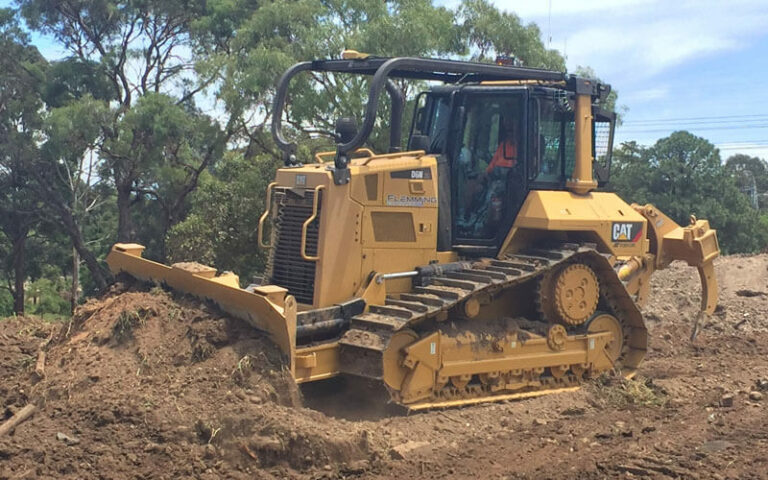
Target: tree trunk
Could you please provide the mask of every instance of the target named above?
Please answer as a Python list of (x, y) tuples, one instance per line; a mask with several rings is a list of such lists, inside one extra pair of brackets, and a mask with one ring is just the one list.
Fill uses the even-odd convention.
[(133, 237), (133, 231), (130, 213), (131, 191), (130, 185), (126, 186), (122, 185), (118, 185), (117, 190), (118, 225), (118, 234), (117, 238), (118, 242), (129, 242), (135, 240)]
[(83, 260), (99, 290), (105, 289), (111, 281), (111, 274), (100, 263), (91, 250), (87, 248), (80, 228), (75, 218), (65, 210), (62, 218), (62, 222), (72, 242), (74, 249)]
[(85, 245), (81, 235), (79, 232), (73, 239), (75, 244), (74, 247), (82, 258), (90, 272), (94, 281), (99, 289), (102, 290), (106, 288), (110, 282), (111, 276), (109, 272), (103, 268), (96, 257)]
[(75, 309), (79, 301), (79, 269), (80, 257), (78, 251), (73, 246), (73, 267), (71, 288), (70, 295), (71, 309), (71, 313), (74, 314)]
[(18, 316), (24, 316), (25, 312), (24, 310), (25, 296), (24, 284), (26, 279), (26, 244), (28, 236), (28, 230), (22, 229), (14, 239), (13, 244), (13, 258), (14, 280), (14, 289), (13, 293), (14, 305), (14, 313)]

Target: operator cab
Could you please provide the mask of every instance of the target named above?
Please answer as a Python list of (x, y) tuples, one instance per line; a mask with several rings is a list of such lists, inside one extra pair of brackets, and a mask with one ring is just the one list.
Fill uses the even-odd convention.
[[(575, 94), (559, 89), (534, 86), (492, 86), (480, 85), (439, 86), (418, 96), (409, 142), (409, 149), (423, 149), (432, 154), (437, 154), (441, 192), (450, 191), (450, 195), (440, 195), (440, 247), (455, 249), (465, 254), (494, 255), (512, 226), (529, 190), (565, 190), (574, 170), (575, 160), (574, 138), (575, 134), (574, 109)], [(593, 108), (593, 171), (600, 187), (608, 181), (614, 114)]]

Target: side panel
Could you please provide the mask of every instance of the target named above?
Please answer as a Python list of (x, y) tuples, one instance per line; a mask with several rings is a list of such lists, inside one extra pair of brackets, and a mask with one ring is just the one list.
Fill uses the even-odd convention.
[(604, 192), (594, 192), (584, 195), (579, 195), (565, 191), (555, 191), (533, 190), (528, 195), (513, 226), (503, 244), (500, 254), (517, 251), (529, 246), (533, 240), (541, 238), (543, 232), (561, 232), (561, 241), (570, 238), (597, 242), (601, 249), (620, 257), (639, 256), (648, 252), (647, 226), (645, 218), (614, 193)]
[[(372, 271), (386, 273), (411, 270), (418, 265), (425, 265), (437, 258), (438, 208), (438, 174), (436, 159), (430, 156), (420, 157), (417, 163), (412, 160), (406, 163), (396, 162), (372, 164), (372, 169), (385, 167), (378, 173), (382, 187), (378, 202), (366, 205), (363, 215), (362, 230), (363, 260), (360, 275), (364, 278)], [(410, 289), (411, 285), (410, 279), (390, 280), (387, 284), (387, 291), (391, 293)]]
[[(357, 159), (350, 165), (351, 182), (345, 185), (335, 185), (325, 165), (318, 164), (279, 170), (276, 181), (278, 186), (294, 188), (298, 191), (323, 186), (313, 307), (323, 307), (346, 301), (355, 295), (372, 271), (384, 273), (412, 270), (415, 266), (427, 264), (437, 259), (438, 203), (438, 179), (437, 162), (434, 156), (389, 156)], [(409, 279), (390, 283), (387, 289), (410, 288)]]
[(330, 182), (324, 206), (325, 210), (321, 223), (318, 248), (321, 254), (317, 268), (315, 288), (315, 305), (320, 307), (332, 305), (349, 299), (360, 286), (363, 280), (360, 276), (360, 269), (362, 253), (361, 230), (363, 207), (350, 199), (350, 185), (338, 186)]

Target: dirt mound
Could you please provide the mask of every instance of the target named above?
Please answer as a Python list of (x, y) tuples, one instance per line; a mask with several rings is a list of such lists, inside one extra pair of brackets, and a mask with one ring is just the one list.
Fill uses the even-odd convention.
[[(113, 478), (223, 478), (253, 478), (254, 471), (265, 477), (315, 470), (334, 464), (334, 469), (372, 459), (377, 451), (375, 436), (367, 430), (301, 407), (300, 393), (284, 365), (280, 352), (264, 336), (238, 321), (230, 319), (190, 298), (174, 298), (159, 288), (149, 291), (117, 285), (106, 297), (91, 301), (78, 310), (71, 324), (63, 326), (48, 346), (45, 377), (38, 382), (24, 357), (3, 362), (22, 379), (15, 385), (3, 381), (2, 399), (14, 410), (31, 400), (41, 408), (33, 419), (21, 425), (12, 437), (0, 443), (0, 457), (13, 459), (0, 477)], [(34, 358), (46, 331), (40, 331), (22, 350), (24, 355)], [(18, 349), (3, 345), (3, 356), (12, 355)]]
[[(0, 322), (0, 397), (7, 417), (31, 401), (39, 405), (39, 411), (10, 437), (0, 439), (0, 478), (421, 478), (764, 478), (768, 467), (768, 316), (768, 255), (724, 257), (716, 262), (721, 298), (716, 314), (702, 321), (700, 334), (693, 343), (688, 339), (698, 311), (700, 286), (696, 271), (678, 263), (654, 275), (645, 314), (649, 333), (649, 351), (636, 379), (603, 378), (578, 391), (525, 400), (403, 415), (371, 400), (386, 397), (386, 392), (343, 378), (304, 386), (306, 409), (277, 349), (257, 332), (193, 300), (161, 291), (118, 286), (106, 296), (82, 307), (72, 323), (54, 332), (50, 326), (29, 319)], [(33, 374), (38, 349), (48, 338), (45, 378)]]
[(38, 354), (41, 348), (48, 344), (56, 328), (54, 325), (48, 324), (37, 318), (29, 317), (12, 317), (0, 322), (0, 387), (0, 401), (2, 401), (2, 413), (4, 417), (9, 417), (29, 401), (29, 381), (37, 378), (34, 370), (36, 366)]

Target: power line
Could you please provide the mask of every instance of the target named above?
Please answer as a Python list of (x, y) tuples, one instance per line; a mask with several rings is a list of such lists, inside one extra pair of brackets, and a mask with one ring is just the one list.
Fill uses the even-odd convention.
[(766, 146), (754, 146), (732, 147), (727, 147), (717, 146), (718, 149), (723, 150), (731, 151), (734, 150), (764, 150), (768, 149), (768, 145), (764, 145)]
[[(686, 130), (686, 128), (681, 126), (670, 126), (669, 128), (659, 129), (640, 130), (626, 129), (620, 126), (617, 130), (623, 133), (628, 134), (660, 133), (664, 133), (673, 130)], [(722, 130), (745, 129), (759, 129), (768, 128), (768, 124), (761, 124), (757, 125), (731, 126), (709, 127), (695, 127), (691, 129), (696, 131), (709, 130)]]
[(728, 124), (739, 124), (753, 122), (759, 122), (768, 121), (768, 115), (764, 116), (766, 117), (745, 119), (727, 120), (714, 120), (696, 121), (674, 122), (661, 121), (657, 122), (650, 122), (642, 124), (634, 124), (628, 126), (633, 127), (661, 126), (669, 124), (691, 125)]
[(768, 117), (768, 114), (746, 114), (742, 115), (729, 115), (713, 116), (691, 117), (665, 118), (638, 120), (633, 121), (629, 120), (622, 122), (625, 124), (638, 124), (647, 123), (670, 122), (685, 121), (708, 120), (734, 119), (745, 118), (764, 117)]
[(762, 145), (768, 145), (768, 140), (753, 140), (751, 141), (737, 141), (717, 143), (717, 145), (732, 146), (739, 146)]

